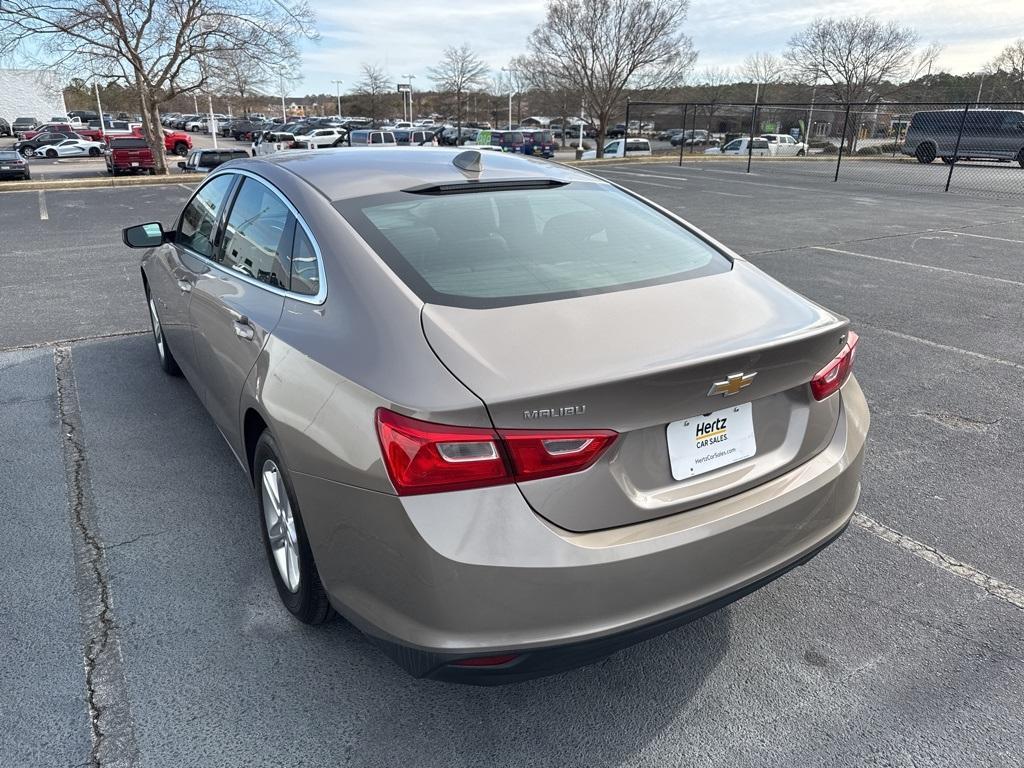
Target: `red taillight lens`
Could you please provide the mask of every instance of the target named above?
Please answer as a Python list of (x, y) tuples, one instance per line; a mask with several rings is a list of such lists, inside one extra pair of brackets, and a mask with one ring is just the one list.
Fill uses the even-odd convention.
[(508, 654), (496, 656), (479, 657), (464, 659), (454, 662), (453, 666), (468, 667), (486, 667), (504, 665), (519, 658), (518, 654)]
[(381, 408), (376, 411), (377, 430), (386, 469), (399, 495), (409, 495), (474, 488), (535, 479), (580, 471), (592, 465), (618, 435), (611, 430), (574, 430), (570, 431), (500, 430), (447, 426), (414, 419)]
[(617, 433), (609, 430), (560, 431), (498, 430), (507, 450), (516, 479), (523, 481), (580, 471), (590, 467), (616, 438)]
[(859, 336), (851, 330), (848, 335), (848, 340), (838, 355), (826, 366), (813, 377), (810, 384), (814, 398), (819, 401), (824, 399), (839, 390), (849, 377), (853, 367)]
[(385, 465), (399, 495), (408, 495), (478, 487), (511, 482), (512, 478), (502, 451), (497, 433), (489, 429), (444, 426), (409, 418), (381, 408), (376, 413), (377, 429)]

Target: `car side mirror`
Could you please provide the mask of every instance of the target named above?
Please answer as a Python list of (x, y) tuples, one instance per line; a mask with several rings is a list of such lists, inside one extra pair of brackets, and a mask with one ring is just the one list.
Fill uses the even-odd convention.
[(152, 248), (163, 244), (167, 237), (158, 221), (144, 224), (127, 227), (122, 230), (122, 238), (125, 245), (132, 248)]
[(177, 167), (180, 169), (184, 170), (186, 167), (186, 162), (184, 161), (181, 161), (177, 162)]

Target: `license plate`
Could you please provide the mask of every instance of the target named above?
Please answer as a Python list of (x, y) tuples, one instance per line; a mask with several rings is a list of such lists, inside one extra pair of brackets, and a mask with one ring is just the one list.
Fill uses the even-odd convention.
[(133, 167), (137, 167), (139, 166), (139, 162), (132, 162), (131, 165)]
[(752, 419), (752, 404), (746, 403), (698, 416), (670, 423), (667, 428), (667, 441), (672, 475), (675, 480), (684, 480), (734, 463), (755, 455), (756, 445)]

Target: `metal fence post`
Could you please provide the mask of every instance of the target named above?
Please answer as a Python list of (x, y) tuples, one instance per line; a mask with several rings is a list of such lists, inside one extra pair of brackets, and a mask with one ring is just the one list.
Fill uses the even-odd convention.
[(752, 149), (757, 113), (757, 104), (752, 108), (750, 132), (748, 140), (748, 160), (746, 172), (750, 173), (752, 157)]
[(840, 167), (845, 145), (848, 123), (850, 112), (850, 105), (847, 103), (845, 111), (842, 136), (839, 148), (835, 172), (834, 178), (834, 182), (838, 181)]
[(958, 159), (958, 154), (963, 132), (965, 122), (971, 105), (967, 102), (961, 117), (957, 138), (952, 159), (949, 165), (949, 169), (944, 191), (948, 192), (949, 190), (954, 167)]
[[(629, 133), (630, 111), (630, 99), (631, 98), (627, 97), (626, 102), (625, 123), (625, 127), (624, 131), (623, 140), (624, 142), (628, 137)], [(623, 157), (626, 155), (623, 153)]]
[[(691, 132), (690, 155), (694, 154), (695, 138), (696, 111), (696, 107), (695, 105), (691, 119)], [(685, 137), (684, 139), (684, 145), (685, 143)]]
[(678, 163), (680, 168), (682, 164), (685, 144), (685, 123), (688, 105), (684, 103), (681, 119), (681, 126), (679, 158)]

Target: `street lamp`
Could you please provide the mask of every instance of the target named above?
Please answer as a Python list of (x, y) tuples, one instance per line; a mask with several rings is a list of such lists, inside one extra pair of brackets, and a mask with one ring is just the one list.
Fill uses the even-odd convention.
[(403, 74), (402, 77), (409, 85), (408, 98), (408, 115), (407, 120), (412, 123), (413, 120), (413, 100), (412, 81), (416, 76), (413, 74)]
[(343, 80), (332, 80), (331, 82), (335, 84), (336, 86), (337, 101), (338, 117), (340, 120), (341, 116), (341, 112), (340, 89), (340, 85), (343, 84)]
[(501, 71), (508, 73), (509, 79), (508, 111), (508, 129), (511, 130), (512, 126), (512, 105), (513, 89), (512, 74), (514, 70), (511, 68), (506, 68), (502, 67)]

